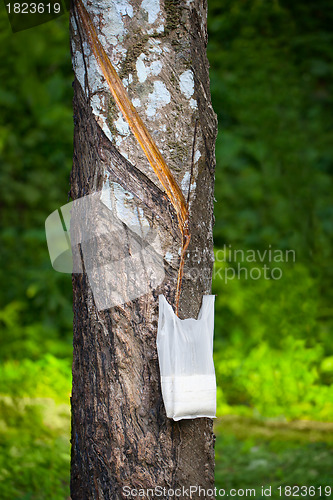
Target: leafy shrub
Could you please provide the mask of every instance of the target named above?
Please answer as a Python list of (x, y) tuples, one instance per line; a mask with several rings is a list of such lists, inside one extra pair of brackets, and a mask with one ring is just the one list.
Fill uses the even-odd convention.
[[(213, 288), (217, 295), (216, 308), (219, 312), (216, 319), (215, 340), (215, 362), (219, 391), (219, 413), (235, 411), (248, 414), (255, 410), (265, 417), (306, 418), (330, 420), (333, 408), (332, 373), (331, 356), (324, 357), (324, 352), (329, 353), (331, 349), (330, 338), (317, 320), (320, 298), (318, 281), (312, 278), (309, 271), (304, 265), (297, 263), (275, 263), (282, 271), (282, 279), (244, 279), (244, 272), (231, 280), (226, 280), (226, 269), (232, 265), (237, 270), (237, 263), (231, 262), (217, 262), (215, 266), (215, 278)], [(263, 266), (264, 262), (256, 263), (241, 262), (241, 264), (249, 273), (254, 267)]]

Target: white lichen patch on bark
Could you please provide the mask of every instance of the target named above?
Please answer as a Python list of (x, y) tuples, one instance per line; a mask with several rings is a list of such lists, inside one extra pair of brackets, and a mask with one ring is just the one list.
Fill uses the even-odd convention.
[(148, 21), (151, 25), (152, 24), (157, 20), (158, 15), (160, 11), (160, 4), (159, 0), (143, 0), (141, 7), (148, 15)]
[[(110, 44), (116, 45), (117, 43), (121, 42), (121, 37), (126, 33), (123, 16), (127, 16), (131, 18), (133, 15), (133, 6), (126, 0), (98, 0), (91, 4), (88, 5), (85, 1), (86, 7), (93, 18), (95, 23), (101, 30), (99, 34), (100, 40), (104, 47)], [(99, 24), (104, 20), (108, 22), (103, 22), (103, 25)]]
[(133, 194), (126, 190), (118, 183), (110, 181), (108, 174), (104, 181), (103, 188), (101, 192), (101, 201), (107, 206), (114, 216), (115, 216), (132, 231), (142, 238), (146, 237), (150, 229), (150, 224), (148, 220), (145, 216), (142, 208), (138, 206), (134, 199)]
[(187, 70), (180, 75), (179, 80), (180, 89), (187, 99), (191, 98), (194, 92), (194, 79), (193, 74), (191, 70)]
[(158, 80), (154, 82), (154, 88), (153, 92), (149, 94), (148, 99), (148, 105), (146, 111), (147, 116), (151, 118), (156, 115), (156, 118), (159, 118), (157, 111), (167, 104), (169, 104), (171, 100), (170, 94), (166, 87), (166, 86), (163, 82)]
[(201, 154), (200, 150), (197, 150), (195, 153), (194, 157), (194, 161), (196, 164), (199, 160), (201, 156)]
[(149, 34), (150, 35), (163, 33), (164, 29), (164, 24), (162, 24), (156, 27), (157, 28), (152, 28), (148, 30), (147, 29), (147, 34)]
[[(190, 193), (189, 203), (189, 207), (190, 207), (192, 202), (193, 202), (193, 195), (195, 195), (196, 182), (192, 179), (191, 180), (191, 176), (190, 172), (185, 172), (185, 174), (181, 182), (181, 188), (185, 198), (185, 200)], [(195, 170), (197, 174), (197, 165), (195, 165)], [(194, 162), (197, 163), (195, 159), (194, 158)]]
[(73, 54), (72, 58), (72, 62), (73, 66), (75, 69), (75, 75), (77, 79), (85, 93), (87, 93), (86, 89), (85, 80), (85, 75), (86, 73), (84, 65), (84, 61), (83, 56), (81, 52), (77, 50), (74, 52), (75, 49), (72, 47)]
[(141, 106), (141, 102), (140, 99), (136, 98), (133, 98), (132, 101), (133, 105), (137, 108)]
[[(70, 21), (73, 33), (75, 35), (77, 34), (77, 30), (78, 30), (75, 18), (73, 14), (70, 17)], [(73, 43), (73, 39), (71, 39), (71, 43)]]
[(164, 257), (166, 261), (170, 264), (174, 263), (173, 262), (173, 254), (171, 252), (167, 251)]
[(129, 126), (127, 122), (121, 114), (120, 114), (118, 118), (114, 123), (119, 134), (123, 136), (127, 136), (130, 132), (130, 130)]
[(181, 186), (183, 193), (184, 193), (188, 192), (189, 188), (190, 178), (190, 171), (186, 172), (181, 182)]
[(90, 101), (92, 109), (98, 123), (102, 129), (105, 134), (111, 142), (113, 140), (113, 136), (107, 123), (104, 113), (103, 113), (106, 106), (106, 95), (102, 93), (96, 93), (91, 96), (91, 101)]
[(161, 72), (162, 68), (162, 63), (160, 60), (152, 61), (150, 65), (145, 65), (146, 56), (143, 52), (139, 57), (136, 62), (136, 66), (137, 76), (140, 83), (144, 83), (148, 77), (152, 75), (157, 76)]
[(195, 99), (190, 99), (189, 104), (191, 108), (195, 110), (198, 109), (197, 102)]

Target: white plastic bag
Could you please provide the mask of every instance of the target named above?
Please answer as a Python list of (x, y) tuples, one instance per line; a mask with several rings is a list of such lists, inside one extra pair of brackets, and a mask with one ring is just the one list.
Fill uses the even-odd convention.
[(157, 346), (161, 378), (162, 394), (167, 416), (176, 420), (203, 417), (215, 418), (216, 414), (216, 383), (213, 356), (214, 308), (215, 295), (209, 295), (203, 296), (202, 306), (197, 320), (191, 318), (182, 320), (176, 316), (172, 308), (163, 295), (159, 295), (159, 317), (157, 339)]

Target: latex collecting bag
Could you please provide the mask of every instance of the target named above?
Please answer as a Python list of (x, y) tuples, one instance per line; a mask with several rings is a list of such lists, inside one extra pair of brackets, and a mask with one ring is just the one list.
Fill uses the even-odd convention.
[(213, 358), (214, 310), (215, 295), (203, 295), (202, 305), (197, 319), (189, 318), (183, 319), (178, 318), (164, 296), (159, 295), (159, 317), (157, 339), (157, 346), (160, 370), (162, 394), (167, 416), (175, 420), (205, 417), (214, 418), (216, 414), (216, 382)]

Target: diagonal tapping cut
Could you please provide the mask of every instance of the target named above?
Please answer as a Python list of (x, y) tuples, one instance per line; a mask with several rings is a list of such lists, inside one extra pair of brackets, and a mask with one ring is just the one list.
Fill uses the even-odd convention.
[(179, 304), (186, 252), (190, 241), (188, 205), (185, 200), (183, 194), (157, 146), (132, 103), (123, 84), (99, 40), (93, 23), (82, 1), (83, 0), (76, 0), (75, 5), (92, 50), (108, 84), (112, 95), (135, 137), (139, 143), (150, 164), (164, 188), (169, 199), (175, 209), (182, 238), (182, 248), (180, 258), (180, 262), (177, 279), (177, 284), (175, 304), (175, 313), (179, 316)]

